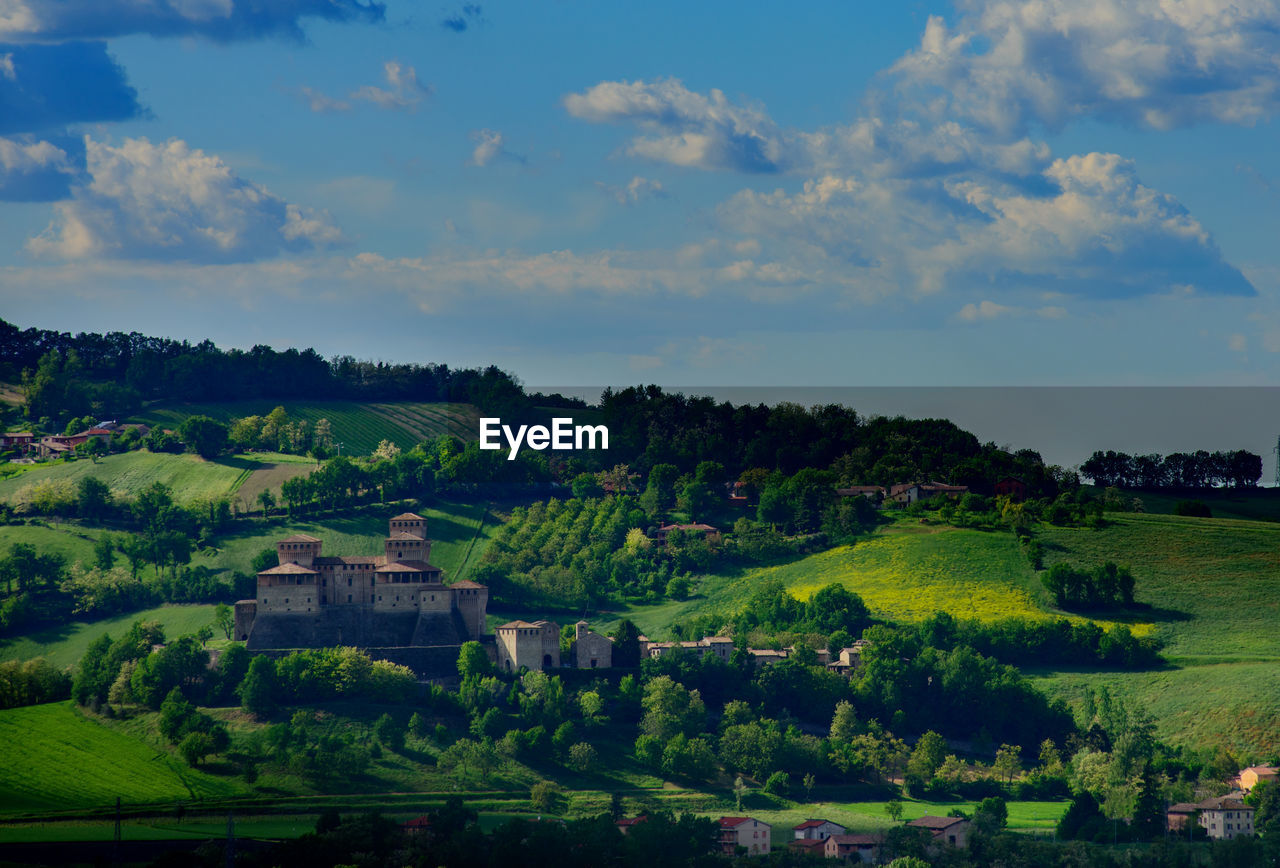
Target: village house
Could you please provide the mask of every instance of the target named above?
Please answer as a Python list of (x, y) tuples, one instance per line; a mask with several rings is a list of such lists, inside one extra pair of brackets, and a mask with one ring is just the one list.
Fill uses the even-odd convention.
[(1246, 768), (1240, 772), (1236, 784), (1243, 794), (1247, 794), (1261, 782), (1277, 783), (1279, 771), (1271, 765), (1260, 765)]
[(560, 667), (560, 629), (554, 622), (540, 620), (532, 623), (516, 620), (502, 625), (495, 630), (498, 668), (507, 672), (516, 672), (523, 667), (531, 671), (545, 671)]
[(616, 826), (623, 835), (629, 834), (632, 828), (637, 825), (647, 821), (647, 814), (642, 814), (632, 818), (622, 818), (616, 821)]
[(846, 487), (840, 487), (836, 488), (836, 495), (843, 498), (858, 497), (865, 497), (874, 502), (878, 503), (884, 498), (886, 493), (884, 487), (873, 485), (854, 485)]
[(1197, 803), (1179, 803), (1171, 806), (1167, 813), (1167, 826), (1172, 831), (1186, 829), (1192, 818), (1198, 818), (1199, 825), (1205, 829), (1210, 839), (1225, 840), (1254, 834), (1254, 809), (1242, 801), (1237, 794), (1213, 798)]
[(664, 545), (669, 534), (673, 531), (680, 531), (692, 536), (704, 536), (708, 541), (715, 542), (721, 541), (722, 535), (718, 528), (702, 523), (694, 523), (690, 524), (670, 524), (661, 526), (654, 531), (653, 541), (657, 545)]
[(719, 821), (721, 849), (725, 855), (732, 856), (739, 852), (737, 848), (743, 848), (746, 854), (752, 856), (764, 855), (770, 853), (770, 840), (771, 826), (753, 818), (747, 817), (721, 817)]
[(5, 432), (0, 435), (0, 449), (6, 450), (11, 449), (16, 449), (21, 452), (25, 453), (31, 451), (35, 442), (35, 434), (32, 432)]
[(996, 482), (993, 489), (996, 496), (1007, 496), (1017, 501), (1025, 500), (1028, 492), (1028, 487), (1025, 482), (1015, 477), (1007, 476)]
[(612, 660), (613, 640), (607, 637), (589, 630), (586, 620), (581, 620), (575, 624), (575, 638), (574, 655), (577, 668), (584, 669), (611, 668)]
[(824, 819), (810, 819), (793, 827), (794, 837), (798, 839), (811, 839), (824, 840), (832, 835), (846, 833), (846, 827)]
[(941, 495), (953, 498), (968, 493), (969, 489), (965, 486), (950, 485), (933, 481), (893, 485), (889, 490), (889, 499), (900, 504), (907, 505)]
[(951, 817), (938, 817), (926, 815), (906, 823), (909, 827), (925, 829), (931, 833), (935, 842), (963, 848), (967, 845), (967, 837), (971, 822), (963, 818)]
[(858, 835), (836, 834), (825, 839), (823, 853), (826, 858), (869, 863), (879, 862), (879, 853), (883, 839), (877, 835)]
[(825, 857), (825, 852), (826, 840), (822, 839), (794, 839), (787, 844), (792, 851), (809, 855), (819, 858)]
[(651, 642), (646, 637), (640, 636), (641, 657), (660, 658), (675, 648), (679, 648), (694, 652), (700, 652), (704, 655), (713, 655), (726, 662), (731, 658), (734, 649), (733, 640), (728, 637), (708, 637), (695, 641), (667, 642)]
[(840, 649), (837, 659), (826, 664), (828, 668), (839, 674), (847, 676), (862, 669), (862, 661), (861, 656), (863, 651), (870, 643), (867, 639), (858, 639), (851, 646)]

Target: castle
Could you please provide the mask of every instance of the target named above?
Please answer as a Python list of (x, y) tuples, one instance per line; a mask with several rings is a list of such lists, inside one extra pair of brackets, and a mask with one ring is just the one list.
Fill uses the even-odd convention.
[(299, 533), (277, 542), (278, 565), (258, 573), (256, 599), (238, 601), (235, 607), (235, 634), (251, 651), (279, 651), (347, 645), (362, 648), (373, 656), (407, 665), (421, 676), (440, 674), (453, 668), (460, 644), (484, 636), (488, 589), (469, 580), (443, 585), (441, 569), (429, 563), (431, 542), (426, 535), (426, 519), (411, 512), (391, 517), (382, 556), (321, 556), (322, 540)]

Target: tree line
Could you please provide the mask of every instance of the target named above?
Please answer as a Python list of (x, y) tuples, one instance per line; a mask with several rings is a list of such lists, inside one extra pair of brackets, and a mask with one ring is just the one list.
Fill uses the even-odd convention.
[(1094, 452), (1080, 467), (1081, 474), (1093, 480), (1097, 486), (1148, 490), (1171, 489), (1249, 488), (1256, 487), (1262, 475), (1262, 460), (1260, 456), (1244, 450), (1210, 452), (1203, 450), (1187, 453), (1173, 453), (1162, 456), (1156, 453), (1134, 455), (1109, 450)]

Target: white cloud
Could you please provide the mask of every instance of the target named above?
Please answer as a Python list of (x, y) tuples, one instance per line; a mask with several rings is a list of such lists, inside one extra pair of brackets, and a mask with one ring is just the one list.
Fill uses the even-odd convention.
[(1236, 332), (1228, 337), (1228, 346), (1232, 351), (1241, 353), (1246, 352), (1248, 345), (1248, 340), (1246, 336)]
[(719, 90), (713, 88), (707, 96), (690, 91), (677, 79), (662, 79), (651, 82), (602, 82), (580, 94), (568, 94), (562, 102), (571, 116), (593, 122), (628, 122), (655, 133), (651, 136), (633, 138), (626, 151), (631, 155), (681, 166), (709, 169), (730, 169), (747, 172), (776, 172), (791, 168), (793, 144), (761, 108), (736, 106)]
[(489, 129), (474, 130), (470, 135), (471, 140), (476, 143), (470, 160), (471, 165), (482, 167), (490, 164), (499, 159), (505, 159), (523, 164), (527, 162), (525, 157), (507, 149), (505, 136), (500, 131)]
[(1249, 124), (1274, 115), (1280, 101), (1280, 8), (1271, 0), (1195, 0), (1191, 3), (1157, 0), (961, 0), (959, 21), (952, 28), (940, 17), (930, 16), (919, 47), (898, 61), (891, 70), (904, 98), (1005, 136), (1018, 136), (1033, 122), (1056, 129), (1076, 118), (1095, 117), (1162, 129), (1206, 121)]
[(416, 111), (423, 100), (434, 94), (434, 86), (419, 82), (415, 67), (402, 65), (399, 61), (391, 60), (384, 63), (384, 76), (386, 87), (367, 85), (355, 89), (344, 98), (335, 98), (307, 86), (299, 88), (298, 92), (308, 104), (311, 111), (319, 113), (343, 112), (351, 110), (355, 103), (364, 102), (385, 110), (399, 110)]
[(224, 162), (177, 139), (154, 145), (145, 138), (127, 139), (118, 147), (85, 138), (88, 181), (73, 188), (72, 200), (58, 204), (56, 218), (42, 234), (29, 240), (27, 249), (38, 255), (74, 259), (95, 257), (210, 262), (240, 262), (274, 256), (286, 251), (301, 251), (331, 246), (341, 241), (341, 234), (325, 214), (305, 210), (236, 175)]
[(602, 182), (596, 182), (596, 186), (606, 195), (622, 205), (632, 205), (644, 200), (654, 198), (666, 198), (668, 194), (660, 181), (648, 179), (640, 176), (635, 176), (624, 186), (620, 187), (606, 184)]
[(978, 305), (971, 303), (965, 305), (955, 316), (960, 320), (966, 322), (976, 322), (982, 320), (988, 320), (1018, 312), (1016, 308), (998, 304), (985, 299)]

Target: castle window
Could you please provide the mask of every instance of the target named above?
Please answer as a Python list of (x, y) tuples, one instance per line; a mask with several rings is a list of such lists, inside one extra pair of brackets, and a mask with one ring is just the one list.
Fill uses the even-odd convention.
[(348, 581), (348, 587), (351, 587), (352, 585), (352, 580), (349, 576)]
[(351, 603), (352, 601), (352, 595), (349, 594), (348, 597), (348, 603)]
[(289, 599), (285, 597), (284, 601), (285, 605), (289, 603)]

